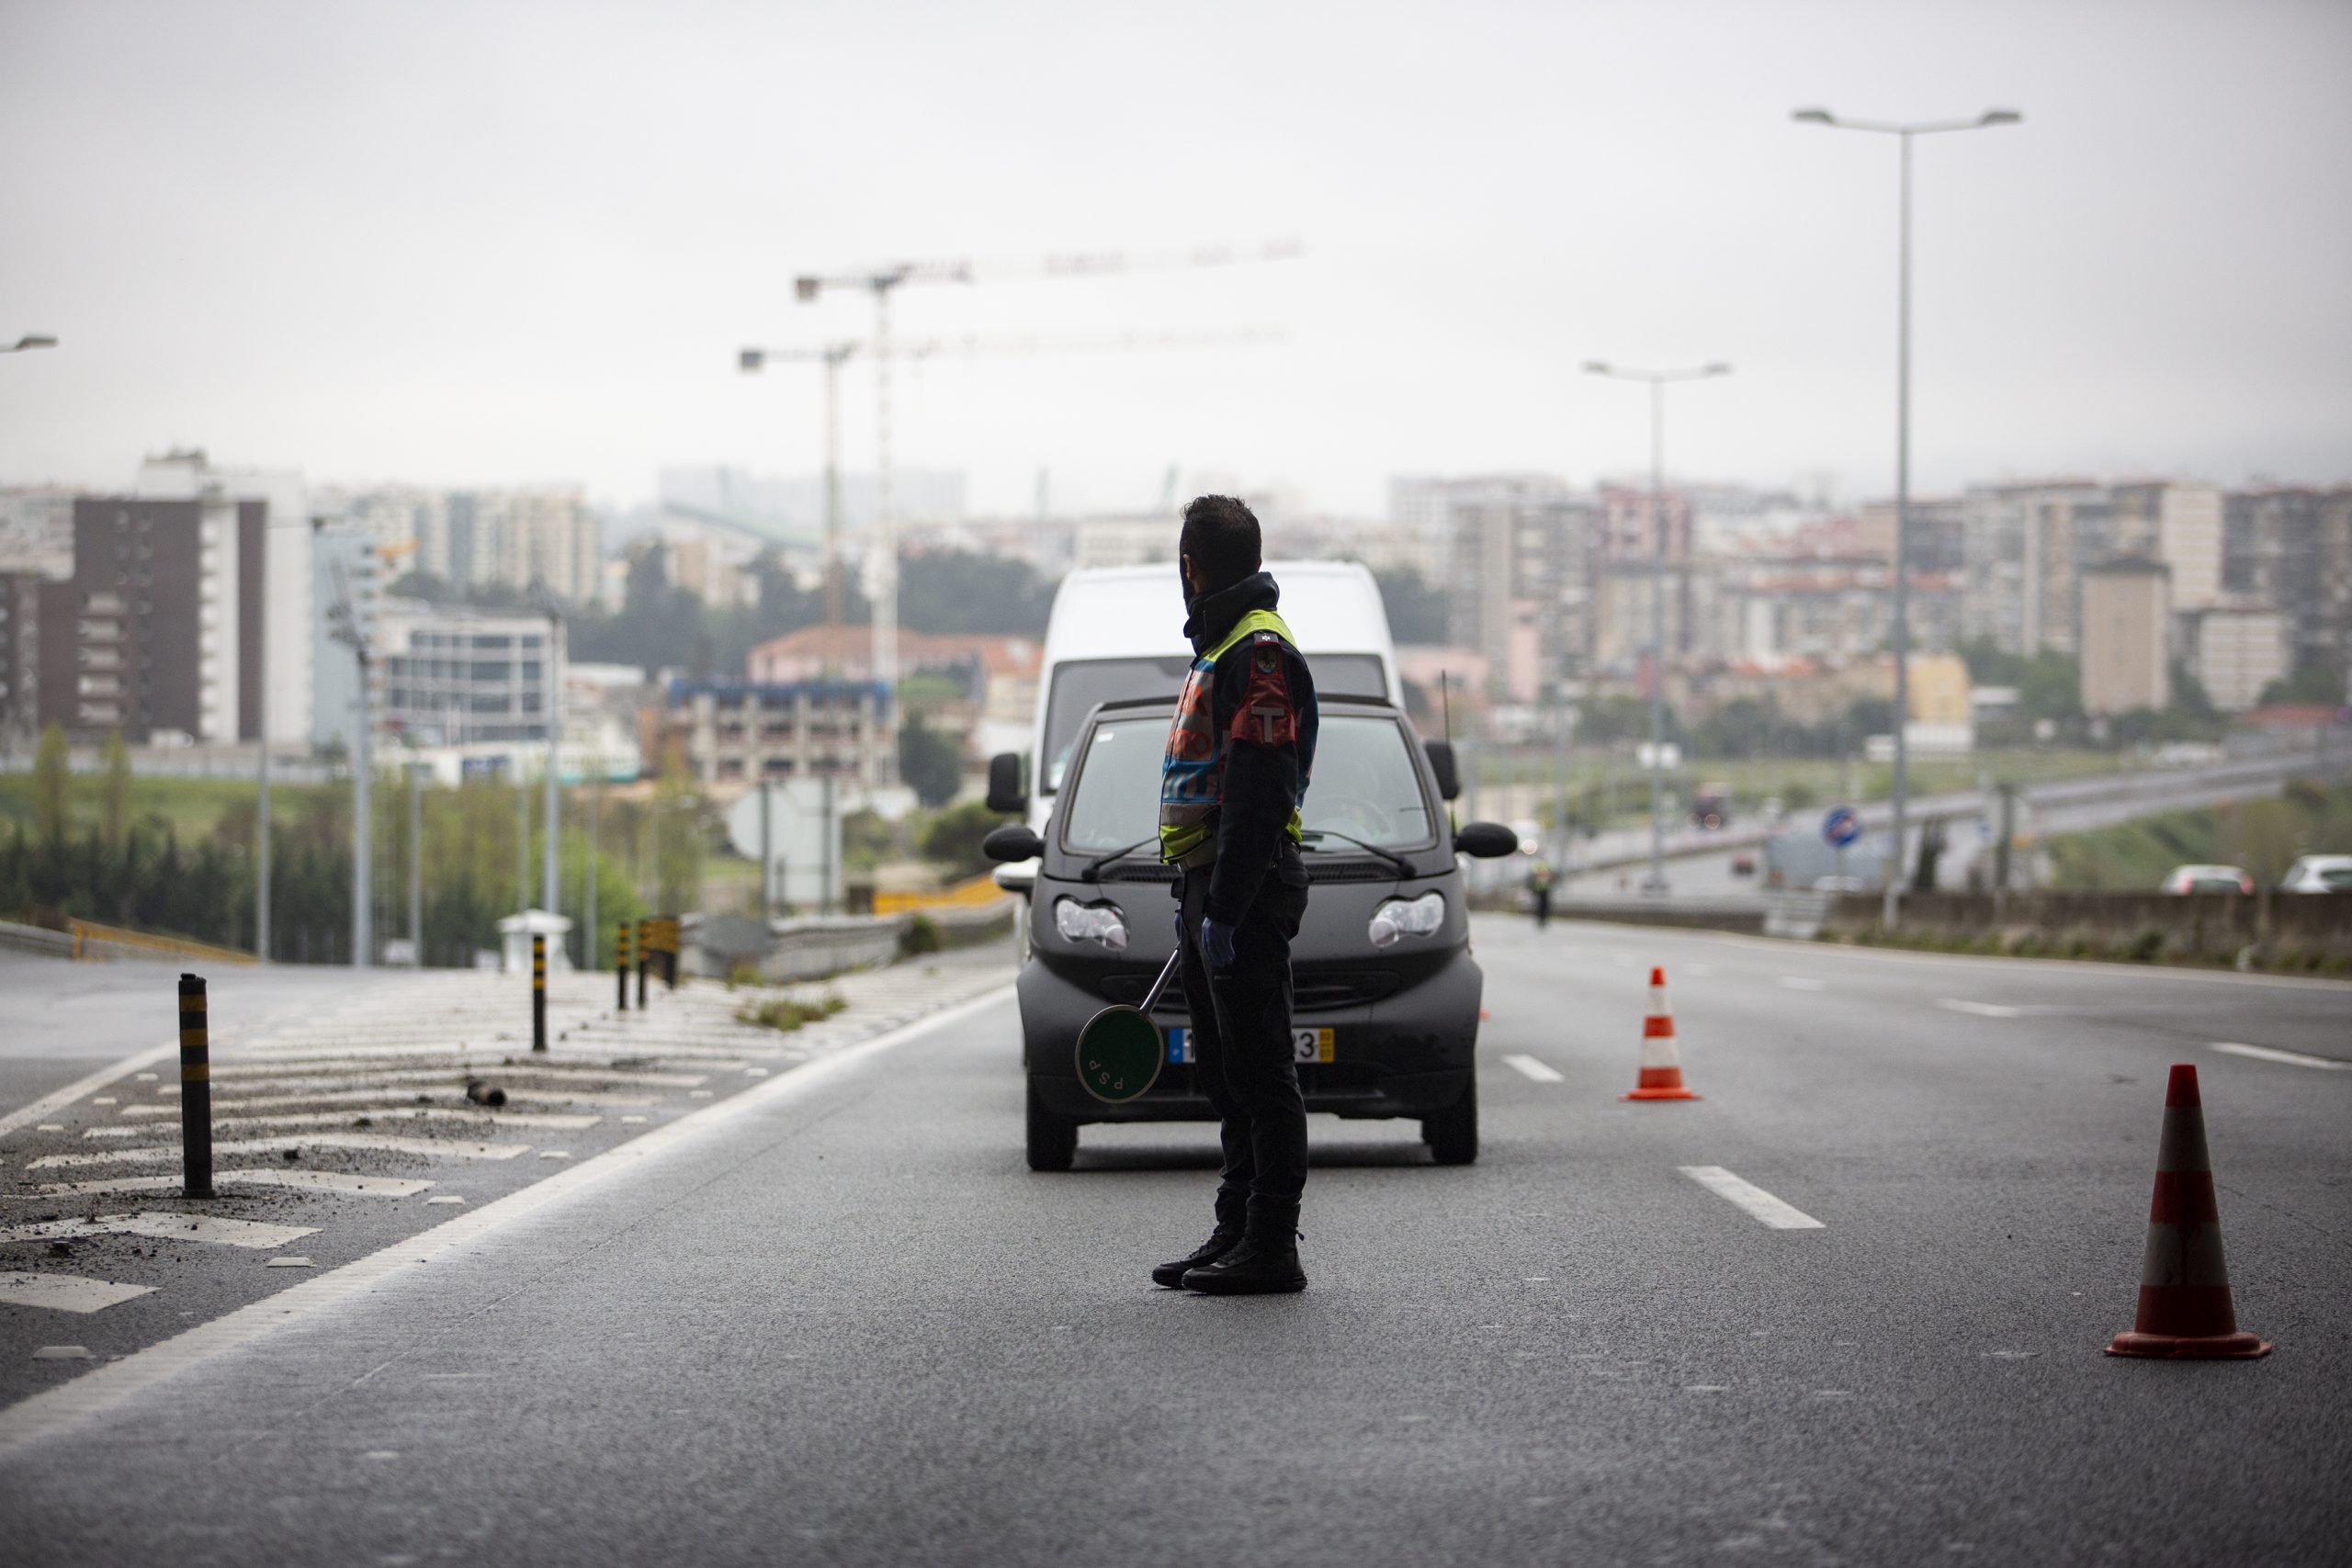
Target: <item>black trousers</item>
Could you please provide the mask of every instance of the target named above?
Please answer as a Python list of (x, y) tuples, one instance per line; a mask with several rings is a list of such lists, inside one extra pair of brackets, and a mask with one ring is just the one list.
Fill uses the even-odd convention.
[(1211, 972), (1199, 948), (1199, 929), (1209, 882), (1208, 867), (1182, 873), (1177, 891), (1182, 914), (1182, 974), (1188, 1008), (1195, 1079), (1219, 1117), (1223, 1157), (1219, 1213), (1254, 1196), (1265, 1202), (1295, 1205), (1304, 1188), (1307, 1161), (1306, 1113), (1298, 1083), (1292, 1033), (1293, 987), (1289, 952), (1306, 907), (1306, 876), (1295, 850), (1286, 849), (1237, 926), (1235, 965)]

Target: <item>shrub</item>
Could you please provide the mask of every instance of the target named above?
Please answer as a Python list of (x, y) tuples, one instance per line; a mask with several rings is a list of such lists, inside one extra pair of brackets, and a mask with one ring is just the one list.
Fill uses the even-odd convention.
[(918, 911), (910, 916), (899, 939), (899, 950), (901, 957), (910, 957), (939, 952), (944, 944), (938, 924), (923, 912)]
[(845, 1009), (848, 1004), (838, 993), (828, 991), (814, 1001), (803, 1001), (788, 997), (745, 1006), (735, 1014), (737, 1021), (768, 1027), (782, 1032), (795, 1031), (807, 1023), (833, 1016)]

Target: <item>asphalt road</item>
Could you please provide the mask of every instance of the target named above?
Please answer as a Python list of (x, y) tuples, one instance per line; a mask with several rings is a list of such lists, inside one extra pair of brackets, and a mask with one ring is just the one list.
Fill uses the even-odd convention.
[[(1089, 1129), (1068, 1176), (1023, 1168), (1012, 1005), (997, 996), (787, 1073), (530, 1189), (254, 1309), (60, 1385), (84, 1393), (0, 1411), (0, 1515), (29, 1562), (1083, 1563), (1154, 1560), (1281, 1562), (2342, 1562), (2352, 1549), (2351, 1071), (2214, 1051), (2221, 1042), (2352, 1063), (2352, 986), (1883, 953), (1494, 917), (1477, 926), (1492, 1016), (1480, 1048), (1486, 1154), (1473, 1168), (1431, 1168), (1407, 1126), (1316, 1121), (1301, 1297), (1221, 1301), (1152, 1289), (1145, 1269), (1198, 1239), (1214, 1178), (1206, 1127)], [(2256, 1363), (2120, 1362), (2098, 1352), (2132, 1313), (2166, 1067), (2199, 1065), (2241, 1321), (2279, 1347)], [(1628, 1105), (1648, 963), (1666, 964), (1697, 1104)], [(1772, 1230), (1679, 1169), (1720, 1166), (1821, 1224)]]

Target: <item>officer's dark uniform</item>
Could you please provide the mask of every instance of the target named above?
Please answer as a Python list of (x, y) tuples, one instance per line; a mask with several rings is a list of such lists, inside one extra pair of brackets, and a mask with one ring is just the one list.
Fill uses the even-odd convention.
[[(1314, 756), (1318, 716), (1311, 674), (1275, 610), (1280, 590), (1263, 571), (1194, 601), (1185, 630), (1197, 656), (1182, 691), (1163, 761), (1160, 832), (1162, 861), (1178, 865), (1182, 965), (1196, 1081), (1219, 1116), (1224, 1156), (1215, 1238), (1193, 1257), (1154, 1270), (1160, 1283), (1214, 1291), (1298, 1288), (1295, 1226), (1306, 1170), (1306, 1129), (1291, 1033), (1293, 995), (1289, 951), (1306, 906), (1308, 879), (1299, 853), (1300, 809)], [(1235, 962), (1214, 970), (1200, 949), (1204, 918), (1234, 927)]]

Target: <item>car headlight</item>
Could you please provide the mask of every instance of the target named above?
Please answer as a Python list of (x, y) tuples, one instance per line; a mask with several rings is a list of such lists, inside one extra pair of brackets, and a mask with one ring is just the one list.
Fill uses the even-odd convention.
[(1056, 929), (1063, 939), (1069, 942), (1092, 941), (1114, 952), (1125, 952), (1129, 937), (1122, 911), (1114, 904), (1084, 904), (1065, 896), (1055, 902)]
[(1445, 906), (1442, 895), (1433, 890), (1409, 899), (1390, 899), (1376, 907), (1368, 929), (1369, 939), (1376, 948), (1388, 948), (1404, 936), (1430, 936), (1442, 925)]

